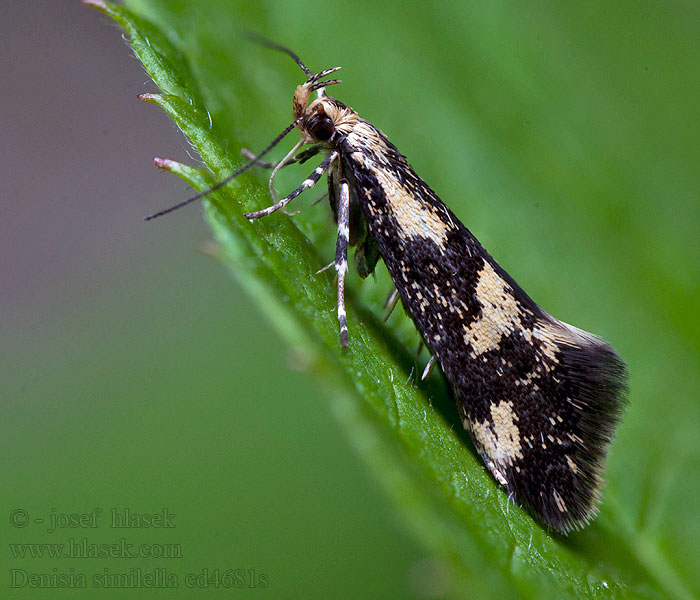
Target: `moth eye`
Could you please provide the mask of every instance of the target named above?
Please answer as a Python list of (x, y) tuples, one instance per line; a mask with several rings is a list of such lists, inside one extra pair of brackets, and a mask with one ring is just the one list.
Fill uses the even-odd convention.
[(328, 141), (334, 132), (334, 126), (332, 120), (324, 115), (310, 123), (309, 128), (310, 133), (317, 139), (321, 141)]

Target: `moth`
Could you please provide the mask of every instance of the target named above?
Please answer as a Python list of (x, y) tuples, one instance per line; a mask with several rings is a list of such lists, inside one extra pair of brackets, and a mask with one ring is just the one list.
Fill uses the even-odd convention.
[[(538, 306), (491, 256), (448, 207), (416, 173), (385, 134), (344, 103), (327, 95), (325, 89), (341, 81), (326, 78), (341, 67), (314, 73), (291, 50), (267, 40), (258, 40), (291, 56), (308, 77), (295, 91), (293, 99), (294, 121), (259, 155), (209, 190), (147, 218), (157, 217), (212, 192), (255, 164), (272, 167), (269, 187), (274, 203), (267, 208), (244, 215), (252, 221), (275, 213), (312, 186), (327, 172), (329, 201), (338, 227), (334, 265), (337, 272), (337, 303), (341, 345), (349, 343), (344, 294), (348, 247), (355, 246), (355, 264), (362, 278), (373, 273), (380, 259), (385, 263), (400, 299), (428, 347), (452, 387), (462, 421), (486, 467), (500, 485), (547, 527), (562, 534), (585, 526), (597, 513), (605, 458), (625, 403), (626, 365), (607, 341), (560, 321)], [(279, 200), (272, 185), (276, 174), (285, 165), (304, 162), (319, 154), (325, 157), (299, 187)], [(279, 163), (265, 163), (260, 159), (296, 128), (301, 138)]]

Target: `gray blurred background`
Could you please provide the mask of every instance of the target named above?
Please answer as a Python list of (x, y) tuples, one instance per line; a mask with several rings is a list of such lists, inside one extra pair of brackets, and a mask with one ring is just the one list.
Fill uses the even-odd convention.
[[(125, 315), (133, 314), (134, 305), (126, 306), (128, 288), (143, 289), (135, 281), (164, 279), (162, 269), (186, 259), (207, 234), (201, 219), (176, 214), (168, 227), (150, 227), (139, 219), (158, 200), (181, 196), (183, 187), (172, 177), (159, 176), (150, 159), (162, 151), (187, 160), (185, 141), (162, 113), (137, 101), (135, 94), (155, 88), (114, 27), (79, 1), (43, 2), (4, 2), (0, 57), (4, 87), (2, 106), (3, 156), (0, 181), (4, 213), (0, 225), (3, 327), (16, 346), (46, 341), (47, 331), (62, 331), (67, 325), (83, 328), (87, 318), (97, 326), (106, 313), (122, 309)], [(183, 326), (187, 327), (187, 313), (183, 313)], [(117, 292), (122, 302), (113, 302)]]

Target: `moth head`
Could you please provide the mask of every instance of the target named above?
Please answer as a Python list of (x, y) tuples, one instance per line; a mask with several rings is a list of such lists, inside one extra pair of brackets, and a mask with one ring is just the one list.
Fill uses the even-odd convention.
[[(293, 100), (294, 115), (302, 132), (302, 136), (307, 138), (305, 142), (310, 143), (325, 142), (329, 140), (335, 131), (333, 120), (326, 110), (326, 102), (325, 87), (339, 83), (341, 80), (321, 80), (341, 67), (335, 67), (311, 76), (301, 85), (297, 86)], [(313, 91), (317, 92), (317, 97), (309, 106), (309, 100)]]
[(335, 124), (333, 119), (325, 109), (326, 107), (324, 99), (319, 99), (314, 101), (305, 113), (300, 124), (300, 129), (302, 130), (302, 134), (309, 138), (310, 143), (328, 142), (335, 132)]

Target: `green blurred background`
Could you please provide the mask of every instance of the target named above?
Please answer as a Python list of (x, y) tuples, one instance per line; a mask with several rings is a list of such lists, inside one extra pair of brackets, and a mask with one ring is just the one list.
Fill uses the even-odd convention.
[[(181, 559), (84, 559), (17, 558), (6, 544), (3, 550), (3, 597), (227, 597), (235, 593), (275, 597), (439, 597), (446, 584), (440, 563), (429, 558), (367, 473), (333, 417), (322, 389), (282, 344), (266, 318), (216, 262), (198, 250), (209, 235), (197, 209), (184, 210), (149, 225), (139, 218), (188, 195), (175, 177), (158, 175), (149, 162), (154, 155), (197, 162), (164, 114), (135, 100), (135, 94), (154, 89), (111, 23), (77, 2), (51, 3), (10, 1), (2, 27), (3, 133), (0, 320), (1, 340), (3, 540), (10, 544), (66, 542), (69, 537), (103, 543), (181, 544)], [(699, 410), (700, 321), (697, 306), (700, 289), (699, 7), (689, 3), (411, 3), (156, 2), (129, 1), (153, 17), (167, 6), (186, 46), (189, 21), (211, 31), (210, 64), (194, 65), (204, 73), (226, 64), (231, 46), (253, 74), (252, 88), (211, 109), (217, 123), (227, 117), (238, 135), (260, 148), (289, 121), (292, 89), (301, 77), (290, 60), (235, 40), (240, 25), (292, 46), (314, 70), (341, 64), (344, 83), (332, 92), (382, 129), (508, 271), (552, 314), (609, 338), (631, 365), (631, 404), (610, 461), (608, 495), (689, 590), (698, 593), (696, 540), (700, 534), (695, 499), (700, 493)], [(238, 590), (62, 590), (8, 589), (10, 568), (36, 573), (152, 571), (161, 566), (179, 574), (231, 569), (265, 574), (268, 586)], [(47, 531), (44, 523), (12, 528), (6, 515), (19, 507), (35, 519), (61, 513), (88, 513), (95, 508), (175, 513), (175, 529), (109, 530), (105, 514), (98, 529)], [(245, 103), (255, 100), (254, 120), (248, 117)], [(216, 54), (217, 40), (230, 46)]]

